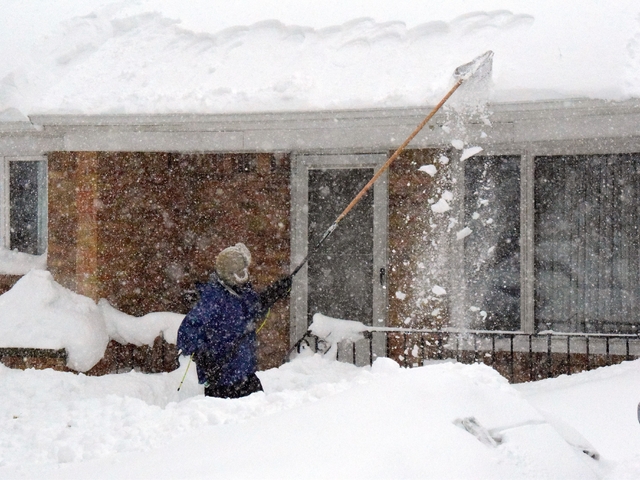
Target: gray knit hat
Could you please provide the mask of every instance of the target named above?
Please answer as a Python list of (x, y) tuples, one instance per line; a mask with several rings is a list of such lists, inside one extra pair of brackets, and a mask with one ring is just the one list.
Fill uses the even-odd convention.
[(248, 281), (248, 268), (251, 262), (251, 255), (246, 246), (242, 242), (227, 248), (221, 251), (216, 258), (215, 266), (215, 270), (219, 278), (225, 283), (232, 286), (242, 285)]

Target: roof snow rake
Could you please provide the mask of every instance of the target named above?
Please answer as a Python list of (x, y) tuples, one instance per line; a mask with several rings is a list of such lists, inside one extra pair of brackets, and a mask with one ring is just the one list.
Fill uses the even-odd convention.
[(296, 275), (299, 271), (308, 261), (312, 257), (316, 254), (322, 244), (335, 230), (339, 223), (362, 198), (374, 184), (384, 171), (386, 171), (404, 150), (407, 146), (440, 109), (457, 89), (466, 81), (477, 75), (486, 76), (490, 75), (492, 67), (493, 51), (488, 51), (470, 62), (456, 68), (453, 75), (455, 82), (453, 86), (433, 109), (398, 148), (370, 180), (353, 199), (350, 203), (325, 232), (319, 241), (294, 270), (291, 275)]

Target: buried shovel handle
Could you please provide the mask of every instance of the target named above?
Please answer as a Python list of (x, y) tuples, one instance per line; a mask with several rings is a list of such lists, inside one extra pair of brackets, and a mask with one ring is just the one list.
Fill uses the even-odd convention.
[(179, 385), (177, 389), (177, 391), (180, 391), (186, 378), (187, 374), (187, 373), (192, 362), (193, 356), (192, 354), (189, 358), (189, 360), (183, 376)]

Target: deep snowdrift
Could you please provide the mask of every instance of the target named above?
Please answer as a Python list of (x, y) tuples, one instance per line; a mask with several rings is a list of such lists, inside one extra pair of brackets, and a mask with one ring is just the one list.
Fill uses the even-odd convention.
[(494, 77), (494, 101), (586, 97), (619, 100), (640, 96), (640, 3), (624, 0), (615, 3), (547, 0), (525, 3), (506, 0), (480, 0), (470, 6), (462, 1), (445, 2), (409, 0), (400, 3), (383, 1), (325, 2), (309, 0), (302, 2), (240, 0), (236, 2), (180, 2), (176, 0), (121, 2), (100, 0), (45, 3), (35, 0), (6, 0), (0, 9), (0, 121), (20, 120), (33, 113), (198, 113), (421, 106), (435, 103), (448, 88), (454, 68), (489, 50), (495, 51)]
[[(305, 355), (282, 367), (259, 373), (266, 391), (238, 400), (203, 398), (192, 368), (182, 392), (175, 391), (185, 367), (169, 374), (149, 375), (134, 373), (95, 377), (48, 371), (17, 371), (0, 367), (0, 387), (5, 393), (0, 408), (0, 477), (5, 478), (235, 478), (533, 478), (595, 479), (599, 463), (570, 446), (529, 402), (492, 369), (483, 365), (440, 364), (407, 370), (387, 359), (380, 359), (371, 367), (359, 368), (311, 355)], [(456, 424), (456, 420), (474, 417), (485, 432), (500, 443), (490, 446)], [(640, 384), (635, 362), (634, 383)], [(590, 440), (598, 449), (597, 438)]]
[[(199, 478), (207, 474), (219, 478), (506, 478), (640, 478), (640, 429), (636, 417), (636, 405), (640, 398), (640, 360), (577, 375), (513, 386), (486, 365), (436, 364), (407, 370), (388, 359), (380, 359), (371, 367), (357, 367), (307, 353), (282, 367), (259, 373), (266, 391), (238, 400), (204, 399), (194, 368), (189, 368), (184, 387), (176, 391), (188, 363), (183, 357), (181, 368), (171, 373), (149, 375), (135, 372), (97, 377), (45, 370), (12, 370), (0, 365), (0, 478)], [(95, 303), (56, 284), (48, 272), (35, 270), (21, 279), (12, 290), (0, 297), (0, 338), (2, 345), (68, 349), (72, 362), (85, 362), (111, 338), (128, 343), (149, 343), (160, 331), (171, 341), (182, 315), (158, 312), (138, 319), (117, 311), (105, 302)], [(317, 316), (315, 326), (343, 337), (358, 338), (358, 324)]]

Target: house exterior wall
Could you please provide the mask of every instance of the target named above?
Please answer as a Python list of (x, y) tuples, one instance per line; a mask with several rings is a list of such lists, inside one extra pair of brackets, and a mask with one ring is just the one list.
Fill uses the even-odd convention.
[[(289, 159), (266, 154), (252, 155), (188, 155), (161, 153), (58, 152), (50, 156), (49, 203), (49, 268), (57, 282), (97, 300), (103, 297), (118, 309), (136, 317), (155, 311), (187, 312), (191, 306), (196, 283), (205, 282), (212, 271), (215, 257), (220, 250), (238, 242), (244, 242), (252, 252), (254, 263), (251, 270), (254, 284), (258, 290), (287, 273), (289, 261)], [(268, 323), (260, 333), (260, 363), (262, 368), (279, 365), (286, 352), (288, 329), (288, 306), (283, 302), (272, 310)]]
[(63, 152), (54, 152), (49, 155), (48, 161), (49, 203), (49, 222), (48, 267), (58, 282), (65, 287), (75, 291), (77, 282), (76, 275), (77, 230), (78, 226), (77, 190), (78, 184), (78, 162), (75, 154)]
[[(259, 196), (258, 182), (275, 174), (274, 192), (284, 192), (288, 202), (289, 174), (261, 173), (260, 167), (298, 154), (378, 152), (394, 150), (430, 109), (426, 108), (329, 112), (296, 112), (225, 115), (95, 116), (34, 116), (25, 124), (0, 126), (0, 155), (49, 155), (50, 220), (49, 267), (66, 287), (81, 289), (83, 280), (90, 296), (104, 297), (128, 313), (141, 314), (155, 309), (185, 311), (189, 302), (180, 295), (194, 282), (205, 277), (214, 250), (238, 241), (238, 235), (209, 231), (205, 224), (214, 220), (232, 226), (228, 232), (242, 232), (256, 259), (273, 254), (278, 268), (258, 265), (254, 270), (258, 287), (287, 269), (289, 254), (284, 245), (275, 252), (260, 251), (262, 239), (280, 230), (257, 225), (270, 207)], [(521, 160), (521, 329), (528, 333), (535, 332), (534, 303), (534, 212), (535, 158), (544, 155), (579, 155), (640, 152), (640, 100), (616, 103), (578, 99), (557, 101), (491, 105), (491, 126), (472, 122), (464, 126), (467, 144), (482, 145), (486, 156), (518, 156)], [(433, 265), (417, 260), (417, 248), (424, 249), (436, 217), (430, 214), (429, 201), (438, 187), (417, 167), (434, 161), (436, 153), (448, 148), (451, 137), (441, 127), (448, 117), (440, 113), (412, 142), (409, 149), (389, 170), (389, 326), (440, 327), (463, 314), (452, 309), (412, 281)], [(81, 190), (96, 188), (94, 203), (75, 190), (81, 186), (78, 174), (82, 168), (90, 168), (93, 161), (97, 167), (95, 188), (90, 181)], [(282, 200), (278, 214), (288, 241), (290, 205)], [(247, 165), (247, 158), (255, 159), (257, 170), (243, 173), (248, 182), (236, 180), (238, 164)], [(136, 285), (135, 272), (143, 265), (150, 265), (145, 273), (150, 279)], [(90, 272), (95, 248), (95, 292), (91, 293), (92, 279), (82, 275)], [(460, 271), (455, 246), (451, 246), (451, 271)], [(17, 277), (0, 276), (0, 288), (7, 288)], [(235, 210), (214, 210), (218, 202), (236, 205)], [(444, 170), (452, 178), (455, 174), (453, 162)], [(220, 188), (229, 198), (222, 201), (215, 193)], [(184, 207), (201, 204), (208, 212)], [(240, 217), (249, 220), (239, 226), (233, 220)], [(97, 236), (91, 236), (95, 224)]]
[(21, 278), (21, 275), (0, 275), (0, 295), (11, 289), (14, 284)]

